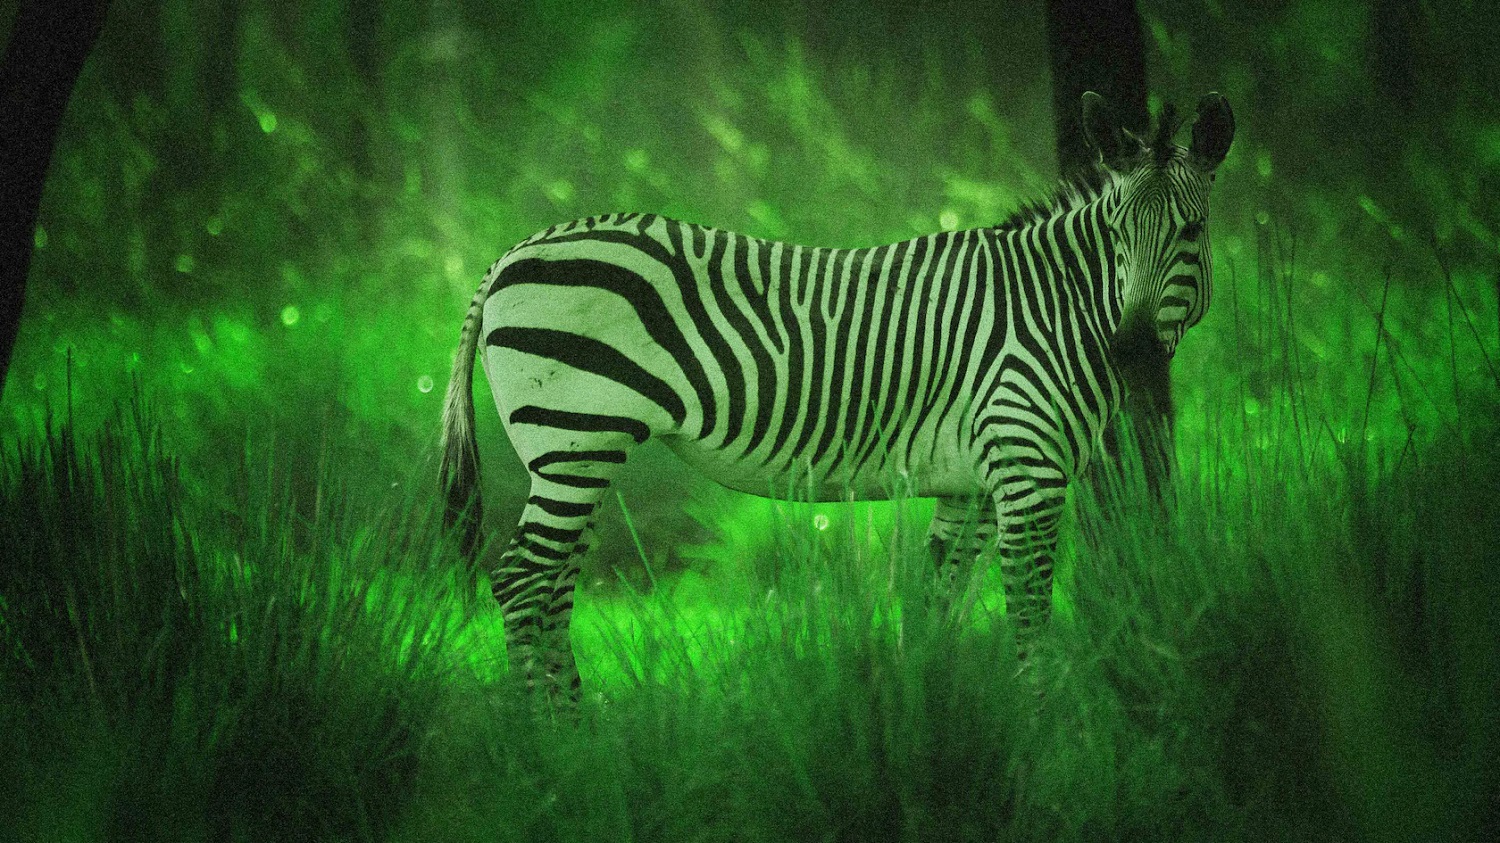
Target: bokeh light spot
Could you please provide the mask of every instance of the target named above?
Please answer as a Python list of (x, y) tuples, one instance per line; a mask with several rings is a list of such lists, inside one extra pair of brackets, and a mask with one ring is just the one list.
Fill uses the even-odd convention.
[(183, 254), (178, 256), (175, 263), (175, 267), (178, 272), (186, 274), (192, 273), (195, 267), (195, 260), (192, 255)]
[(940, 213), (939, 222), (941, 229), (945, 231), (951, 231), (956, 229), (958, 225), (958, 215), (953, 209), (945, 209)]
[(549, 184), (546, 188), (547, 193), (555, 202), (564, 203), (572, 198), (574, 189), (570, 182), (560, 179)]
[(221, 234), (223, 230), (223, 219), (217, 216), (211, 216), (205, 223), (205, 230), (212, 236), (217, 236)]
[(249, 340), (251, 333), (249, 326), (245, 323), (229, 317), (220, 317), (215, 320), (215, 330), (234, 343), (244, 343)]
[(814, 527), (818, 530), (822, 531), (828, 529), (830, 523), (827, 515), (820, 513), (814, 515), (813, 520)]
[(744, 134), (722, 117), (715, 115), (711, 115), (703, 120), (706, 129), (725, 149), (731, 152), (739, 151), (744, 142)]
[(281, 320), (283, 324), (289, 327), (296, 325), (300, 320), (300, 309), (294, 305), (287, 305), (281, 312)]
[(424, 374), (418, 378), (417, 385), (418, 390), (424, 394), (430, 393), (434, 387), (434, 381), (432, 377)]
[(263, 132), (267, 134), (273, 133), (277, 127), (277, 119), (273, 112), (265, 111), (261, 111), (257, 116), (259, 124)]

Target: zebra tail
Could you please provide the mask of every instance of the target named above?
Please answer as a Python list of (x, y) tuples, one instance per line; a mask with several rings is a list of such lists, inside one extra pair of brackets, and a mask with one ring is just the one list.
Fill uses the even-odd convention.
[(476, 572), (483, 511), (473, 397), (474, 365), (479, 338), (481, 316), (488, 280), (488, 276), (471, 304), (462, 329), (459, 349), (453, 367), (445, 398), (442, 422), (441, 459), (439, 470), (439, 487), (445, 498), (444, 525), (448, 531), (461, 526), (462, 550), (471, 567), (471, 575)]

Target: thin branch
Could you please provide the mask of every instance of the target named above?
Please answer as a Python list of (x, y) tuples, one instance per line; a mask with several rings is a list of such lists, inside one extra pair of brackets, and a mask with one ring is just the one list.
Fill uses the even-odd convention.
[[(1449, 265), (1443, 256), (1434, 237), (1432, 245), (1434, 255), (1443, 274), (1446, 285), (1452, 300), (1457, 301), (1479, 351), (1486, 364), (1497, 387), (1500, 388), (1500, 373), (1484, 347), (1472, 315), (1454, 283)], [(1451, 337), (1452, 327), (1452, 306), (1450, 301), (1449, 307), (1450, 327), (1450, 347), (1452, 343)], [(1500, 291), (1500, 275), (1497, 275), (1497, 291)]]
[(1381, 339), (1385, 331), (1385, 318), (1389, 291), (1391, 286), (1392, 272), (1391, 264), (1387, 263), (1385, 270), (1381, 301), (1376, 317), (1376, 329), (1375, 344), (1371, 364), (1369, 382), (1361, 426), (1360, 442), (1363, 443), (1367, 434), (1370, 409), (1375, 388)]

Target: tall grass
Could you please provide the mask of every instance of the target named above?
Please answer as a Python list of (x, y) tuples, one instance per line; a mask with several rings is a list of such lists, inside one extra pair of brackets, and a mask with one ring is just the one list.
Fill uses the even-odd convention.
[(92, 438), (82, 438), (66, 421), (4, 456), (0, 478), (4, 662), (0, 674), (0, 776), (5, 781), (0, 833), (24, 840), (77, 839), (205, 840), (366, 839), (380, 836), (412, 794), (421, 749), (434, 731), (457, 664), (446, 645), (466, 622), (443, 611), (454, 583), (434, 526), (422, 515), (356, 519), (332, 506), (316, 522), (293, 529), (285, 497), (244, 477), (246, 507), (231, 523), (185, 500), (156, 430), (138, 399)]
[[(1058, 614), (1032, 671), (1020, 677), (1004, 623), (948, 624), (926, 609), (927, 557), (913, 541), (894, 540), (886, 557), (872, 558), (853, 544), (785, 559), (769, 580), (751, 564), (714, 576), (702, 600), (660, 591), (581, 612), (590, 678), (608, 701), (587, 701), (578, 726), (564, 720), (517, 732), (497, 713), (448, 731), (429, 784), (403, 839), (421, 839), (436, 828), (444, 839), (845, 840), (1482, 840), (1496, 828), (1494, 598), (1500, 586), (1484, 536), (1500, 526), (1500, 496), (1484, 491), (1456, 508), (1449, 490), (1480, 467), (1432, 454), (1404, 470), (1341, 461), (1329, 450), (1305, 471), (1277, 474), (1274, 455), (1252, 453), (1255, 482), (1189, 471), (1172, 522), (1164, 524), (1110, 515), (1111, 542), (1076, 550), (1067, 589), (1072, 611)], [(1080, 518), (1101, 518), (1085, 498)]]
[[(960, 623), (930, 609), (930, 564), (911, 502), (896, 502), (889, 532), (870, 541), (874, 517), (820, 533), (803, 517), (772, 527), (758, 550), (633, 591), (584, 590), (574, 626), (589, 695), (576, 711), (534, 711), (495, 668), (504, 655), (492, 611), (463, 615), (455, 551), (437, 532), (433, 500), (380, 500), (338, 485), (337, 455), (325, 459), (312, 504), (294, 502), (245, 457), (227, 513), (181, 494), (176, 467), (139, 401), (91, 437), (62, 422), (0, 458), (0, 653), (0, 834), (16, 839), (413, 840), (1483, 840), (1500, 831), (1500, 642), (1500, 582), (1492, 537), (1500, 534), (1500, 455), (1464, 443), (1493, 440), (1500, 402), (1467, 393), (1464, 438), (1370, 444), (1309, 412), (1229, 412), (1211, 422), (1200, 446), (1180, 448), (1180, 480), (1169, 516), (1144, 504), (1128, 470), (1078, 491), (1059, 569), (1057, 611), (1027, 672), (1019, 673), (993, 566), (980, 569)], [(762, 541), (767, 528), (732, 528)], [(1276, 399), (1304, 400), (1303, 384)]]

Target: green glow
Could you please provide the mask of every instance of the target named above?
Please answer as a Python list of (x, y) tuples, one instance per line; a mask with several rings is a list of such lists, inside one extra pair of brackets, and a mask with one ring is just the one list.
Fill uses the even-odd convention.
[(244, 344), (250, 339), (251, 329), (247, 324), (237, 319), (227, 316), (220, 316), (215, 319), (214, 332), (237, 344)]
[[(1010, 839), (1467, 839), (1472, 828), (1407, 834), (1433, 804), (1456, 826), (1493, 799), (1495, 628), (1487, 436), (1500, 343), (1494, 288), (1500, 125), (1484, 97), (1495, 60), (1478, 4), (1428, 4), (1386, 44), (1368, 36), (1401, 3), (1291, 0), (1273, 16), (1222, 2), (1146, 11), (1151, 102), (1187, 108), (1210, 87), (1231, 97), (1244, 135), (1220, 173), (1213, 198), (1214, 304), (1172, 364), (1186, 508), (1169, 532), (1129, 519), (1096, 551), (1075, 519), (1089, 505), (1077, 487), (1058, 568), (1056, 660), (1038, 665), (1046, 702), (1012, 680), (994, 566), (977, 577), (976, 613), (951, 639), (922, 624), (919, 593), (895, 575), (921, 568), (930, 504), (785, 504), (710, 490), (656, 444), (631, 455), (628, 492), (658, 584), (653, 589), (611, 503), (580, 583), (576, 635), (587, 673), (611, 702), (585, 729), (532, 721), (505, 694), (503, 631), (488, 603), (451, 641), (417, 623), (468, 623), (443, 590), (454, 556), (420, 520), (436, 515), (430, 458), (460, 320), (484, 269), (522, 236), (580, 214), (644, 210), (811, 245), (870, 245), (993, 221), (1052, 186), (1054, 128), (1040, 20), (953, 29), (869, 4), (809, 14), (689, 3), (660, 14), (550, 2), (507, 7), (503, 51), (469, 23), (490, 18), (484, 4), (376, 4), (375, 74), (360, 74), (358, 4), (190, 4), (171, 0), (149, 15), (114, 15), (69, 106), (36, 230), (27, 304), (0, 418), (0, 546), (9, 558), (58, 563), (59, 583), (104, 578), (70, 598), (83, 624), (60, 627), (59, 665), (86, 654), (99, 677), (56, 672), (81, 707), (27, 702), (0, 686), (0, 734), (41, 734), (4, 761), (22, 813), (74, 801), (87, 826), (168, 797), (161, 839), (227, 828), (248, 839), (275, 839), (252, 796), (307, 806), (329, 839), (544, 839)], [(84, 443), (137, 381), (165, 423), (159, 454), (179, 458), (181, 507), (159, 510), (138, 494), (158, 469), (117, 470), (53, 496), (13, 485), (46, 417), (75, 416)], [(491, 541), (504, 543), (527, 493), (481, 374), (475, 375)], [(99, 726), (100, 699), (166, 664), (184, 670), (162, 701), (141, 693), (131, 723), (172, 723), (137, 746), (137, 730)], [(191, 537), (201, 579), (149, 567)], [(196, 612), (172, 616), (181, 651), (159, 636), (168, 599), (187, 594)], [(0, 653), (18, 628), (9, 590), (0, 599)], [(217, 799), (233, 810), (193, 826), (191, 808)], [(84, 839), (43, 824), (16, 831), (26, 839)], [(115, 459), (121, 450), (83, 445), (83, 463)], [(140, 43), (176, 45), (142, 67)], [(38, 553), (13, 552), (21, 535), (46, 537)], [(264, 775), (269, 768), (309, 777), (293, 785)], [(1452, 300), (1429, 235), (1452, 270)], [(39, 605), (26, 623), (70, 615)]]
[(457, 280), (465, 278), (466, 272), (464, 258), (460, 255), (450, 255), (445, 258), (443, 263), (445, 275), (451, 280)]
[(574, 193), (574, 189), (571, 183), (566, 180), (559, 179), (550, 183), (545, 188), (546, 194), (556, 202), (562, 204), (568, 202), (572, 197)]
[(1476, 156), (1479, 162), (1492, 167), (1500, 165), (1500, 123), (1490, 123), (1481, 128), (1476, 134)]
[(744, 145), (744, 134), (737, 129), (723, 118), (717, 115), (706, 115), (703, 120), (706, 129), (722, 146), (726, 150), (733, 152), (739, 151)]

